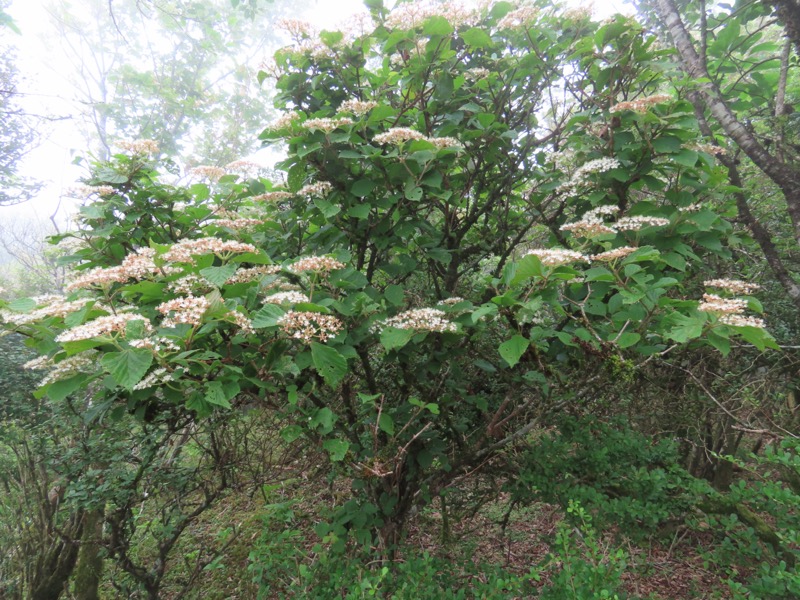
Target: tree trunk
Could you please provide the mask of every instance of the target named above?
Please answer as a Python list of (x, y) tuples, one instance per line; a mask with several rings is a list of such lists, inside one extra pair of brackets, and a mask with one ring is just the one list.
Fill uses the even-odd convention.
[(794, 236), (800, 245), (800, 172), (771, 154), (762, 146), (756, 138), (737, 118), (725, 102), (720, 91), (711, 78), (705, 62), (698, 53), (673, 0), (655, 0), (655, 6), (659, 19), (663, 22), (675, 45), (681, 63), (685, 71), (695, 82), (709, 111), (732, 141), (737, 144), (756, 166), (776, 184), (784, 195), (788, 212), (794, 229)]
[(101, 546), (99, 542), (102, 536), (102, 530), (104, 519), (104, 510), (94, 510), (86, 513), (84, 519), (84, 528), (74, 578), (74, 599), (79, 600), (99, 600), (99, 588), (103, 567), (103, 559), (100, 553)]

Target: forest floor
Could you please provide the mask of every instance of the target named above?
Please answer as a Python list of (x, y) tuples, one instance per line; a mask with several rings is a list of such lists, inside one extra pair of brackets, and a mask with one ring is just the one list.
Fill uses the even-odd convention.
[[(509, 498), (504, 493), (491, 502), (469, 502), (475, 490), (454, 490), (452, 505), (446, 505), (447, 519), (443, 514), (441, 501), (437, 499), (411, 521), (404, 553), (426, 553), (453, 566), (454, 572), (463, 572), (464, 589), (469, 589), (481, 575), (481, 568), (465, 569), (466, 564), (490, 565), (519, 576), (535, 571), (540, 572), (535, 587), (544, 587), (563, 566), (557, 547), (557, 533), (565, 510), (559, 506), (540, 503), (509, 509)], [(224, 564), (203, 573), (198, 589), (203, 589), (203, 600), (247, 600), (257, 598), (257, 586), (252, 582), (254, 573), (248, 569), (250, 551), (264, 539), (275, 540), (288, 531), (291, 547), (289, 562), (298, 560), (309, 566), (314, 562), (320, 539), (312, 529), (322, 521), (325, 510), (342, 501), (349, 493), (345, 489), (335, 490), (305, 471), (284, 487), (273, 485), (267, 503), (262, 495), (231, 495), (220, 509), (196, 524), (181, 543), (190, 548), (218, 543), (220, 529), (236, 526), (238, 538), (227, 550)], [(725, 572), (706, 557), (716, 542), (712, 531), (694, 530), (680, 525), (671, 534), (653, 535), (635, 542), (612, 530), (603, 532), (591, 544), (595, 550), (580, 547), (581, 533), (575, 528), (576, 550), (598, 564), (614, 562), (617, 555), (616, 566), (622, 565), (621, 584), (618, 590), (622, 597), (654, 600), (727, 599), (732, 597)], [(285, 598), (280, 581), (287, 583), (296, 576), (298, 565), (296, 561), (283, 573), (281, 568), (266, 574), (275, 578), (274, 592), (266, 598)], [(275, 506), (282, 506), (286, 509), (276, 519)], [(167, 586), (162, 596), (166, 599), (173, 598)]]

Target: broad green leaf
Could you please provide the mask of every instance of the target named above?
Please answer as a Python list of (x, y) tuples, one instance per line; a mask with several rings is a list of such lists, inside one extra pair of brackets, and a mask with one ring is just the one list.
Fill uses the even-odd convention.
[(273, 304), (266, 304), (253, 316), (252, 323), (253, 328), (263, 328), (275, 326), (277, 325), (277, 321), (285, 314), (284, 310), (277, 305)]
[(343, 461), (350, 446), (349, 441), (337, 439), (331, 439), (323, 441), (323, 448), (329, 452), (331, 460), (335, 462)]
[(101, 363), (117, 384), (126, 389), (130, 389), (144, 377), (151, 365), (153, 360), (153, 355), (150, 350), (144, 349), (126, 349), (120, 352), (113, 352), (103, 355), (101, 359)]
[(499, 346), (499, 352), (503, 359), (508, 363), (510, 367), (514, 367), (518, 362), (529, 346), (529, 340), (519, 335), (515, 335), (510, 339)]
[(217, 287), (222, 287), (228, 279), (232, 277), (238, 268), (238, 264), (226, 264), (226, 265), (215, 267), (210, 267), (200, 270), (200, 275), (201, 275)]
[(475, 48), (481, 48), (490, 47), (492, 44), (492, 39), (483, 29), (475, 27), (460, 34), (461, 38), (465, 41), (468, 46)]
[(404, 288), (401, 286), (392, 284), (387, 287), (384, 292), (384, 296), (391, 304), (395, 306), (399, 306), (403, 304), (404, 300)]
[(88, 378), (86, 374), (78, 374), (62, 380), (58, 380), (50, 384), (46, 388), (46, 393), (49, 398), (57, 402), (66, 398), (67, 396), (81, 388)]
[(385, 413), (381, 413), (378, 423), (380, 429), (389, 435), (394, 435), (395, 431), (394, 422), (391, 416)]
[(528, 255), (515, 263), (516, 269), (514, 274), (510, 281), (510, 285), (516, 285), (532, 277), (541, 277), (543, 274), (543, 269), (541, 261), (537, 256), (532, 255)]
[(239, 393), (240, 389), (237, 383), (229, 381), (224, 382), (217, 380), (212, 380), (206, 386), (205, 401), (212, 405), (224, 408), (231, 408), (230, 400), (234, 398)]
[(27, 313), (35, 309), (37, 304), (36, 301), (30, 298), (21, 298), (12, 301), (8, 304), (9, 309), (15, 312)]
[(367, 196), (371, 192), (377, 187), (377, 182), (369, 179), (361, 179), (354, 183), (351, 189), (351, 193), (356, 196), (361, 197)]
[(666, 337), (680, 343), (684, 343), (691, 339), (701, 337), (705, 320), (698, 317), (688, 317), (678, 313), (674, 313), (666, 319), (666, 322), (672, 325), (671, 329), (666, 333)]
[(328, 407), (321, 407), (309, 421), (309, 427), (312, 429), (319, 429), (322, 434), (326, 434), (332, 431), (334, 422), (336, 421), (336, 416)]
[(407, 329), (400, 329), (392, 327), (385, 327), (381, 330), (380, 337), (380, 341), (381, 343), (387, 351), (404, 347), (413, 337), (415, 333), (413, 330)]
[(330, 387), (335, 388), (342, 378), (347, 374), (348, 369), (346, 359), (335, 349), (316, 342), (311, 342), (311, 354), (314, 367)]
[(632, 346), (638, 343), (641, 339), (641, 335), (637, 333), (633, 332), (626, 332), (617, 337), (616, 344), (621, 348), (627, 348)]

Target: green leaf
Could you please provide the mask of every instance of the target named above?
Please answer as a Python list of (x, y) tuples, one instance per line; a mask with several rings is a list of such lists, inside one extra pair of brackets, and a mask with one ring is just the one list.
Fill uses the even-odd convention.
[(680, 343), (684, 343), (691, 339), (699, 338), (702, 334), (704, 320), (696, 317), (688, 317), (678, 313), (674, 313), (664, 320), (673, 327), (666, 333), (666, 337)]
[(334, 422), (335, 422), (336, 418), (335, 414), (327, 407), (321, 407), (309, 421), (309, 428), (314, 429), (319, 428), (321, 433), (326, 434), (332, 431)]
[(368, 218), (372, 207), (368, 204), (358, 204), (348, 209), (347, 214), (351, 216), (355, 217), (359, 219), (364, 219)]
[(753, 327), (747, 326), (745, 327), (733, 326), (727, 325), (746, 341), (755, 346), (759, 351), (763, 351), (768, 348), (779, 350), (780, 348), (772, 336), (765, 330), (759, 327)]
[(399, 306), (403, 304), (404, 300), (404, 288), (398, 285), (393, 284), (386, 287), (384, 292), (384, 296), (391, 304), (395, 306)]
[(356, 196), (361, 197), (367, 196), (370, 193), (377, 187), (377, 182), (369, 179), (361, 179), (354, 183), (351, 189), (351, 193)]
[(627, 348), (632, 346), (638, 343), (641, 339), (641, 335), (637, 333), (631, 332), (627, 332), (622, 334), (617, 338), (616, 343), (620, 348)]
[(515, 263), (516, 269), (514, 274), (510, 281), (510, 285), (516, 285), (532, 277), (541, 277), (543, 274), (543, 270), (541, 261), (536, 255), (528, 255)]
[(235, 382), (228, 381), (224, 382), (217, 380), (213, 380), (208, 383), (206, 387), (205, 401), (210, 404), (215, 406), (219, 406), (223, 408), (231, 408), (230, 400), (234, 398), (240, 391), (239, 385)]
[(381, 343), (387, 351), (404, 347), (412, 338), (415, 332), (409, 329), (400, 329), (392, 327), (385, 327), (381, 330), (380, 339)]
[(342, 378), (347, 374), (348, 369), (346, 359), (336, 350), (328, 346), (315, 342), (311, 342), (311, 354), (314, 367), (330, 387), (335, 388)]
[(350, 446), (349, 442), (345, 440), (335, 439), (331, 439), (323, 442), (323, 448), (329, 452), (332, 461), (336, 462), (343, 461)]
[(285, 314), (283, 309), (274, 304), (266, 304), (253, 316), (252, 323), (253, 328), (263, 328), (275, 326), (277, 325), (277, 321)]
[(475, 48), (484, 48), (492, 46), (492, 39), (482, 28), (472, 28), (460, 34), (462, 38), (468, 46)]
[(508, 363), (510, 367), (514, 367), (518, 362), (527, 349), (530, 343), (529, 340), (519, 335), (515, 335), (509, 340), (499, 346), (499, 352), (503, 359)]
[(381, 413), (378, 423), (379, 428), (383, 431), (389, 435), (394, 435), (395, 431), (394, 422), (391, 416), (385, 413)]
[(661, 153), (676, 153), (680, 151), (682, 142), (679, 138), (667, 135), (663, 135), (653, 140), (652, 144), (654, 151)]
[(48, 385), (46, 389), (47, 396), (54, 401), (60, 401), (66, 398), (67, 396), (81, 388), (87, 379), (87, 375), (83, 374), (78, 374), (62, 380), (58, 380)]
[(101, 359), (101, 363), (118, 385), (129, 390), (144, 377), (151, 365), (153, 360), (153, 355), (150, 350), (144, 349), (126, 349), (120, 352), (113, 352), (105, 354)]
[(433, 16), (427, 19), (423, 27), (423, 34), (430, 36), (446, 36), (453, 33), (453, 28), (447, 20), (446, 18), (439, 16)]
[(232, 277), (236, 271), (238, 266), (237, 264), (227, 264), (223, 266), (205, 268), (199, 271), (200, 275), (218, 287), (222, 287), (228, 279)]
[(12, 301), (8, 304), (9, 309), (15, 312), (27, 313), (35, 309), (37, 304), (33, 299), (29, 298), (21, 298)]

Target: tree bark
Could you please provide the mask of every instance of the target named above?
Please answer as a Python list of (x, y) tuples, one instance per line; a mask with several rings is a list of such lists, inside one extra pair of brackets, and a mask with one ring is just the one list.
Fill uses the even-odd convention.
[(685, 71), (694, 81), (710, 113), (718, 122), (729, 138), (752, 160), (754, 164), (778, 186), (785, 198), (787, 210), (791, 220), (796, 241), (800, 244), (800, 173), (796, 169), (780, 160), (765, 149), (751, 132), (738, 119), (726, 103), (720, 91), (711, 78), (706, 63), (698, 53), (673, 0), (655, 0), (654, 4), (659, 17), (669, 33), (675, 45), (681, 63)]

